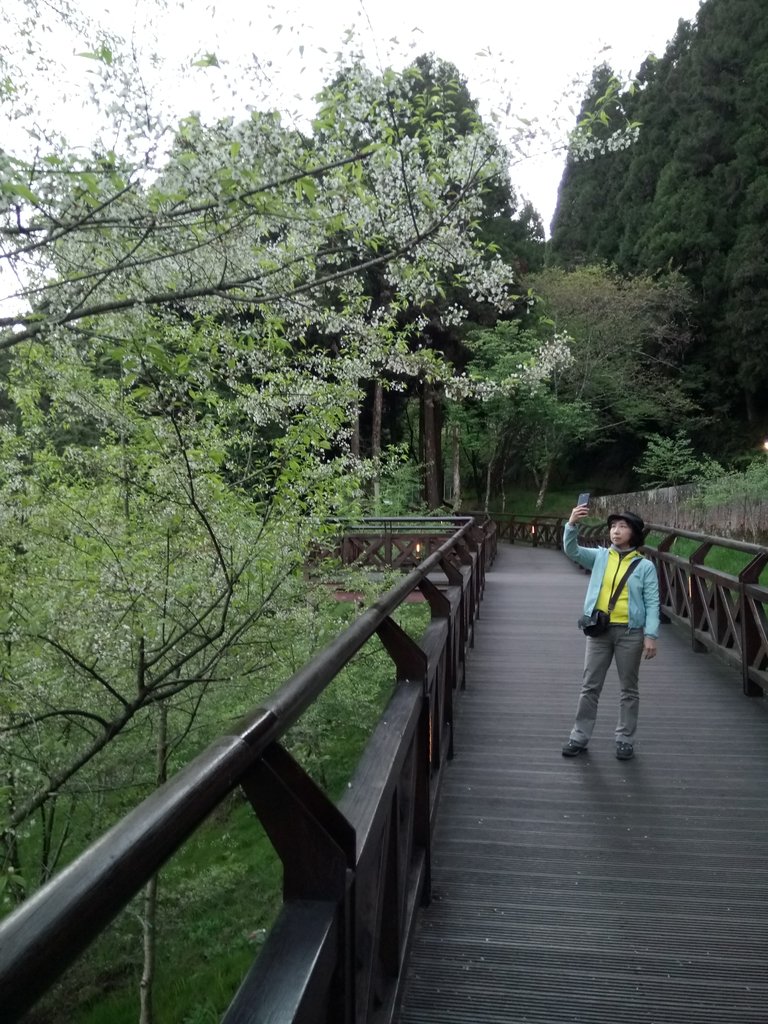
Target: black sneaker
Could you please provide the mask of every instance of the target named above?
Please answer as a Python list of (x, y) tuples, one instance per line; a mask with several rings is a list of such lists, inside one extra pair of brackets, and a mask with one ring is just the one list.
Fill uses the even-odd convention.
[(616, 744), (616, 758), (622, 760), (628, 760), (633, 758), (634, 752), (632, 744), (620, 742)]
[(570, 739), (562, 748), (562, 755), (568, 757), (576, 756), (586, 751), (587, 747), (584, 745), (579, 744)]

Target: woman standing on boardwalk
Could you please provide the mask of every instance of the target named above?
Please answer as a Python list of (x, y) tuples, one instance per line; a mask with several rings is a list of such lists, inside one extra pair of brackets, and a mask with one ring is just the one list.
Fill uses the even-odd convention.
[[(643, 544), (644, 523), (636, 513), (624, 512), (607, 516), (611, 547), (589, 548), (578, 545), (578, 521), (589, 514), (588, 505), (576, 505), (564, 529), (564, 551), (573, 560), (591, 572), (584, 603), (584, 616), (589, 617), (597, 610), (610, 613), (610, 623), (602, 634), (587, 637), (583, 678), (574, 725), (561, 753), (565, 756), (576, 756), (586, 750), (595, 724), (599, 699), (611, 661), (615, 658), (621, 689), (618, 720), (615, 733), (617, 758), (628, 761), (633, 755), (639, 708), (638, 676), (641, 658), (652, 659), (657, 653), (656, 642), (659, 626), (659, 592), (656, 568), (636, 550)], [(625, 584), (620, 586), (626, 570), (636, 562)]]

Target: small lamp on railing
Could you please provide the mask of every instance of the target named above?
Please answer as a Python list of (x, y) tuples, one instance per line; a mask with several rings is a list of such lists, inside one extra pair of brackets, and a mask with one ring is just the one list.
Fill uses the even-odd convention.
[(768, 439), (767, 439), (763, 441), (762, 446), (763, 450), (767, 452), (768, 454)]

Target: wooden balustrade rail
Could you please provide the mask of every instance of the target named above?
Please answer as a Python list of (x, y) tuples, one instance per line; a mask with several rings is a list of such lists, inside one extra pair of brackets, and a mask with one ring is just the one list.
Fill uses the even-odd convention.
[[(417, 905), (429, 899), (432, 820), (443, 768), (452, 751), (454, 690), (463, 683), (464, 665), (495, 535), (492, 523), (480, 528), (468, 517), (435, 522), (410, 521), (417, 537), (429, 538), (430, 552), (395, 586), (227, 735), (220, 738), (0, 923), (0, 989), (3, 1024), (10, 1024), (28, 1009), (232, 791), (241, 786), (284, 863), (283, 907), (260, 953), (223, 1019), (227, 1024), (274, 1021), (313, 1024), (367, 1024), (391, 1019)], [(376, 634), (394, 662), (396, 686), (343, 798), (335, 805), (279, 742), (346, 664)], [(417, 644), (390, 616), (417, 589), (431, 606), (431, 621)], [(383, 522), (361, 524), (359, 534), (405, 536), (404, 525), (391, 520), (382, 533)]]
[[(539, 515), (530, 516), (508, 513), (494, 513), (486, 515), (495, 523), (498, 541), (506, 540), (512, 543), (520, 542), (534, 546), (552, 547), (558, 549), (562, 549), (562, 531), (568, 515), (561, 516)], [(471, 514), (479, 521), (486, 517), (485, 513), (475, 512)]]
[[(340, 524), (338, 549), (344, 565), (362, 565), (373, 567), (409, 568), (417, 565), (436, 550), (455, 531), (457, 521), (464, 522), (466, 517), (377, 518), (372, 517), (359, 524), (349, 523)], [(486, 558), (490, 564), (495, 556), (497, 527), (491, 519), (483, 514), (473, 514), (472, 518), (479, 524), (477, 528), (484, 530)]]
[[(642, 551), (656, 563), (659, 578), (662, 613), (666, 618), (690, 629), (693, 649), (697, 651), (714, 651), (741, 672), (743, 692), (749, 696), (763, 696), (768, 689), (768, 587), (760, 584), (760, 576), (768, 564), (768, 547), (650, 524), (647, 531), (663, 535), (657, 546), (646, 546)], [(747, 565), (736, 575), (704, 565), (708, 555), (717, 548), (737, 551), (750, 556)], [(690, 555), (678, 555), (672, 549), (677, 538), (692, 540), (698, 545)]]

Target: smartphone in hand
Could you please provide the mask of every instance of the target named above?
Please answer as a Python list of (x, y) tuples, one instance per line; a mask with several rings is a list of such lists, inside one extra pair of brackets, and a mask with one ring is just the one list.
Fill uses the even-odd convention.
[(588, 505), (590, 500), (590, 492), (583, 492), (578, 495), (577, 504), (579, 506), (584, 505)]

